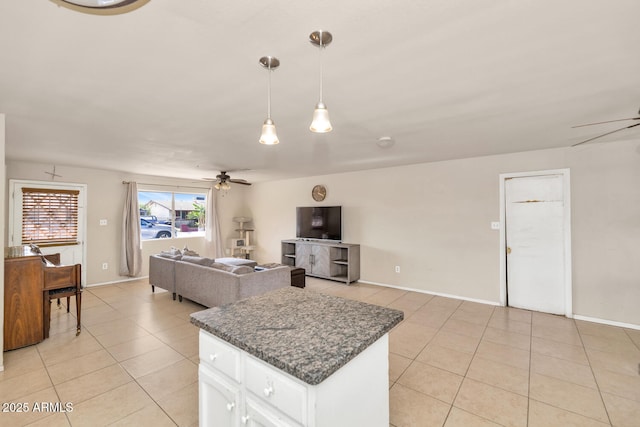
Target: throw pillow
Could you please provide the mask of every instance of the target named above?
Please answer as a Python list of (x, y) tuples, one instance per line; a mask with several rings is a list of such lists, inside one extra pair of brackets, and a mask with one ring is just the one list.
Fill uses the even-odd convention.
[(182, 255), (182, 252), (178, 249), (174, 247), (172, 247), (167, 251), (161, 251), (161, 253), (172, 255)]
[(182, 256), (182, 261), (188, 262), (204, 266), (210, 266), (212, 260), (208, 258), (195, 256)]
[(191, 250), (186, 246), (185, 246), (182, 251), (183, 256), (184, 255), (191, 256), (198, 256), (200, 255), (196, 252)]

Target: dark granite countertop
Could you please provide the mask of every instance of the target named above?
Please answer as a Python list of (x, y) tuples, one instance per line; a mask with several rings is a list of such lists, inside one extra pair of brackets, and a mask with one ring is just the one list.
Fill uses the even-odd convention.
[(318, 293), (313, 291), (292, 287), (287, 287), (234, 303), (191, 314), (191, 322), (199, 327), (262, 360), (313, 386), (320, 383), (388, 332), (405, 317), (402, 311)]

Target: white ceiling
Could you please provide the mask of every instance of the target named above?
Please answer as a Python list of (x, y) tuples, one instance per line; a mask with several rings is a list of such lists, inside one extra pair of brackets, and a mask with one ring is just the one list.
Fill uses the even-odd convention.
[[(0, 5), (0, 113), (6, 113), (6, 158), (62, 165), (74, 165), (172, 177), (197, 178), (215, 176), (219, 170), (238, 170), (232, 177), (258, 181), (316, 175), (459, 158), (568, 146), (624, 125), (628, 122), (572, 129), (576, 124), (637, 116), (640, 105), (640, 0), (510, 0), (378, 0), (266, 1), (153, 0), (129, 13), (105, 16), (80, 13), (44, 0), (1, 0)], [(312, 134), (308, 129), (318, 94), (319, 50), (308, 42), (308, 34), (319, 29), (330, 31), (335, 39), (323, 52), (325, 100), (335, 129), (329, 134)], [(257, 142), (266, 111), (268, 72), (258, 64), (260, 56), (275, 55), (282, 64), (272, 75), (272, 113), (281, 143), (277, 146), (262, 146)], [(603, 143), (640, 137), (640, 126), (598, 140)], [(391, 135), (397, 143), (388, 149), (376, 146), (377, 138)]]

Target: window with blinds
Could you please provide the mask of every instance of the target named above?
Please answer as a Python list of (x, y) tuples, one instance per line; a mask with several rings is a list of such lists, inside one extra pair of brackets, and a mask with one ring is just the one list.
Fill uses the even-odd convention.
[(22, 191), (22, 244), (35, 244), (41, 246), (71, 245), (78, 243), (78, 200), (79, 190), (25, 188), (23, 186)]

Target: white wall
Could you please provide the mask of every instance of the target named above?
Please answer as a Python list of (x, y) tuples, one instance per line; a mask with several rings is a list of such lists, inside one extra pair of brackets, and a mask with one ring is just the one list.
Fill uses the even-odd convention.
[[(260, 262), (280, 261), (280, 240), (295, 237), (295, 207), (315, 205), (310, 195), (313, 185), (321, 183), (327, 185), (328, 193), (323, 205), (343, 205), (344, 241), (361, 244), (362, 280), (492, 302), (499, 301), (499, 232), (490, 229), (490, 222), (499, 220), (499, 175), (503, 173), (566, 168), (571, 169), (572, 201), (573, 296), (574, 314), (639, 326), (640, 276), (640, 166), (640, 142), (636, 140), (460, 160), (254, 184), (250, 187), (235, 185), (227, 194), (218, 193), (217, 198), (223, 239), (236, 237), (233, 216), (254, 217), (256, 251), (253, 257)], [(120, 220), (124, 195), (123, 180), (179, 186), (195, 186), (192, 181), (133, 175), (115, 172), (57, 166), (62, 181), (88, 184), (88, 284), (122, 280), (118, 275)], [(5, 178), (47, 180), (52, 166), (10, 160)], [(170, 242), (162, 240), (144, 243), (143, 275), (147, 274), (148, 255), (172, 245), (182, 247), (186, 242), (194, 250), (204, 253), (197, 240), (180, 240)], [(109, 219), (109, 227), (100, 227), (98, 223), (101, 218)], [(102, 261), (113, 267), (105, 272), (101, 270)], [(401, 274), (393, 273), (396, 265), (401, 266)]]
[[(361, 280), (492, 302), (499, 302), (499, 232), (490, 228), (490, 222), (499, 220), (499, 174), (504, 173), (566, 168), (571, 168), (573, 230), (573, 292), (574, 314), (639, 325), (640, 277), (640, 199), (640, 142), (628, 141), (460, 160), (256, 184), (250, 191), (248, 201), (256, 221), (256, 236), (259, 243), (256, 259), (261, 262), (280, 260), (280, 240), (295, 237), (295, 207), (318, 204), (311, 199), (311, 188), (316, 184), (326, 184), (329, 193), (322, 205), (343, 205), (343, 241), (361, 244)], [(396, 265), (401, 267), (400, 275), (393, 272)]]
[[(195, 187), (206, 188), (207, 184), (194, 183), (190, 180), (180, 180), (93, 169), (70, 167), (57, 165), (56, 172), (62, 176), (55, 181), (87, 184), (87, 257), (85, 267), (87, 274), (87, 285), (107, 283), (127, 279), (119, 275), (119, 269), (122, 213), (125, 194), (125, 188), (122, 181), (135, 181), (139, 183), (162, 185), (164, 191), (194, 191)], [(202, 238), (181, 238), (179, 239), (161, 239), (143, 242), (143, 264), (140, 276), (148, 276), (148, 255), (173, 247), (183, 248), (186, 244), (191, 249), (201, 253), (206, 253)], [(52, 165), (14, 161), (7, 161), (6, 183), (10, 179), (24, 179), (50, 181), (51, 177), (43, 172), (52, 170)], [(108, 226), (99, 226), (100, 219), (107, 219)], [(102, 265), (105, 261), (109, 266), (108, 270), (102, 270)], [(6, 230), (7, 223), (5, 218), (4, 222)], [(7, 241), (5, 236), (4, 241), (6, 246)]]

